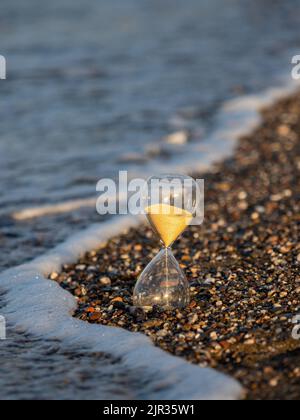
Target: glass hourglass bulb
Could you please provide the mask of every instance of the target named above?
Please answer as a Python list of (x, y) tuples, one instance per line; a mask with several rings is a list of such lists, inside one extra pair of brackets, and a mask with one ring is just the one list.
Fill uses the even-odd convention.
[(150, 309), (155, 305), (165, 309), (184, 308), (189, 302), (189, 284), (183, 272), (175, 258), (171, 250), (171, 246), (193, 220), (196, 203), (196, 182), (190, 177), (178, 175), (167, 175), (152, 177), (148, 180), (143, 199), (146, 215), (154, 231), (163, 245), (163, 249), (160, 252), (150, 263), (145, 269), (138, 280), (134, 290), (133, 300), (135, 305), (146, 309)]

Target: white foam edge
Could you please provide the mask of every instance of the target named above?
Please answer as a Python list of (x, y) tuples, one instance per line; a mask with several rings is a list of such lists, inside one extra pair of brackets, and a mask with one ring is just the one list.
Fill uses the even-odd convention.
[[(118, 328), (87, 324), (72, 317), (77, 305), (74, 297), (55, 282), (47, 279), (51, 272), (60, 271), (63, 264), (73, 263), (84, 253), (98, 247), (112, 237), (131, 227), (137, 227), (140, 222), (139, 218), (128, 216), (116, 217), (105, 223), (94, 225), (70, 238), (64, 243), (31, 262), (4, 272), (0, 275), (0, 287), (5, 293), (5, 304), (3, 314), (11, 326), (41, 338), (60, 340), (62, 344), (76, 348), (88, 348), (90, 352), (104, 352), (120, 358), (128, 369), (138, 369), (153, 379), (157, 378), (157, 388), (148, 394), (149, 399), (233, 400), (243, 398), (243, 388), (236, 380), (214, 370), (193, 365), (182, 359), (171, 355), (158, 348), (154, 347), (150, 339), (139, 333), (132, 333)], [(220, 141), (228, 141), (227, 153), (222, 152), (222, 157), (232, 154), (237, 141), (240, 136), (248, 134), (260, 124), (261, 117), (258, 111), (284, 96), (292, 93), (300, 83), (291, 83), (286, 88), (269, 90), (260, 95), (253, 95), (227, 102), (219, 116), (219, 121), (223, 120), (223, 128), (218, 128), (211, 138), (220, 145)], [(196, 148), (193, 154), (193, 163), (185, 161), (186, 168), (189, 172), (202, 169), (195, 164)], [(238, 124), (230, 123), (238, 119)]]

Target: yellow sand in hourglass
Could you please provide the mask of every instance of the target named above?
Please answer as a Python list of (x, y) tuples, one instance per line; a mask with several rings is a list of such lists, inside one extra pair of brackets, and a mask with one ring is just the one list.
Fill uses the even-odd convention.
[(145, 210), (147, 214), (151, 224), (158, 234), (166, 247), (169, 247), (179, 236), (183, 232), (193, 219), (193, 215), (189, 212), (183, 209), (173, 206), (166, 204), (157, 204), (147, 207)]

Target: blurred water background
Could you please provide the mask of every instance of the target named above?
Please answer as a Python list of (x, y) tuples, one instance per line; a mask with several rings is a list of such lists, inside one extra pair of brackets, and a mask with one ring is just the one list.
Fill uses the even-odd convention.
[[(115, 177), (119, 169), (140, 172), (155, 161), (160, 162), (167, 168), (168, 161), (181, 153), (180, 147), (166, 144), (164, 137), (181, 130), (188, 134), (189, 141), (205, 143), (206, 136), (214, 126), (214, 116), (224, 101), (278, 84), (282, 75), (291, 72), (291, 55), (299, 53), (300, 37), (299, 28), (300, 0), (252, 0), (116, 0), (112, 1), (54, 0), (50, 2), (2, 0), (0, 7), (0, 53), (7, 58), (7, 81), (0, 81), (0, 177), (1, 181), (0, 220), (1, 268), (20, 263), (33, 257), (62, 240), (72, 232), (100, 219), (93, 208), (42, 217), (35, 220), (14, 221), (10, 214), (25, 208), (52, 204), (95, 196), (95, 186), (98, 179), (104, 177)], [(206, 159), (200, 153), (195, 159)]]

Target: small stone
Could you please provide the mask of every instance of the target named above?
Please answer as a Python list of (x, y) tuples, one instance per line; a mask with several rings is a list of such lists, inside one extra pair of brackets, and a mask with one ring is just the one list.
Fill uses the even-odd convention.
[(162, 325), (163, 321), (159, 320), (150, 320), (148, 321), (147, 321), (143, 323), (143, 327), (147, 329), (149, 328), (158, 327), (161, 325)]
[(213, 340), (217, 340), (218, 336), (216, 332), (212, 332), (210, 335), (210, 338)]
[(158, 331), (156, 335), (159, 337), (164, 337), (170, 333), (168, 331), (163, 329), (163, 330)]
[(241, 210), (247, 210), (248, 208), (249, 207), (247, 202), (245, 201), (240, 201), (238, 204), (238, 208)]
[(300, 367), (299, 369), (298, 367), (293, 370), (293, 375), (299, 378), (300, 376)]
[(204, 282), (205, 285), (209, 285), (215, 283), (215, 279), (214, 278), (209, 276), (209, 277), (206, 278)]
[(221, 344), (220, 345), (226, 350), (230, 348), (230, 342), (228, 341), (223, 341), (219, 343)]
[(90, 321), (97, 321), (101, 318), (101, 314), (99, 313), (93, 313), (89, 318)]
[(100, 281), (99, 279), (101, 285), (105, 286), (109, 286), (111, 285), (111, 281), (109, 277), (102, 277), (101, 279), (100, 277)]
[(289, 126), (282, 124), (284, 125), (280, 125), (277, 129), (278, 134), (281, 136), (288, 136), (289, 132), (290, 134), (290, 130)]
[(252, 212), (251, 218), (253, 221), (257, 221), (258, 220), (260, 216), (258, 212), (254, 212), (253, 214)]
[(267, 366), (262, 370), (264, 370), (264, 374), (269, 375), (273, 373), (274, 373), (274, 369), (272, 367), (268, 366)]
[(241, 191), (238, 195), (238, 199), (242, 201), (246, 199), (248, 195), (245, 191)]
[(282, 194), (278, 193), (279, 194), (275, 194), (271, 196), (271, 200), (274, 202), (278, 202), (282, 200), (283, 196)]
[(217, 184), (217, 189), (221, 191), (226, 192), (230, 191), (231, 187), (232, 186), (228, 183), (225, 182)]
[(128, 306), (127, 309), (130, 315), (137, 321), (141, 321), (145, 319), (146, 315), (143, 309), (135, 306)]
[(192, 324), (196, 323), (198, 320), (198, 316), (197, 314), (193, 314), (193, 315), (189, 317), (189, 323)]
[(284, 246), (280, 248), (280, 252), (284, 254), (286, 254), (290, 252), (292, 247), (290, 246)]
[(120, 297), (116, 297), (111, 300), (111, 303), (119, 302), (123, 302), (123, 298), (119, 296)]
[(84, 271), (86, 269), (86, 265), (82, 264), (78, 265), (74, 268), (79, 271)]
[(92, 272), (96, 272), (97, 270), (96, 266), (91, 265), (87, 267), (87, 271)]
[(273, 379), (269, 381), (269, 385), (272, 387), (276, 387), (278, 384), (278, 378), (273, 378)]
[(192, 300), (189, 305), (189, 308), (193, 308), (197, 306), (197, 303), (193, 300)]
[(95, 311), (96, 310), (92, 307), (89, 307), (84, 311), (90, 313), (94, 313)]
[(252, 339), (249, 339), (245, 341), (245, 345), (253, 345), (257, 342), (256, 341), (254, 338), (250, 338)]

